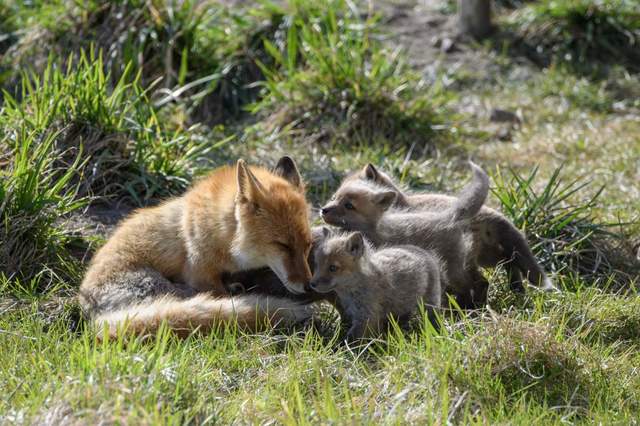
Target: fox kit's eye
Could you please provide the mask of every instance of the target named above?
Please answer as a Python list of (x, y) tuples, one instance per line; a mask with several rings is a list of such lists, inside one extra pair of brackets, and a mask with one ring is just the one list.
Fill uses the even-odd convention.
[(344, 207), (348, 210), (355, 210), (355, 208), (353, 204), (351, 202), (347, 201), (344, 205)]
[(336, 265), (332, 264), (329, 267), (329, 271), (333, 273), (337, 272), (338, 268)]

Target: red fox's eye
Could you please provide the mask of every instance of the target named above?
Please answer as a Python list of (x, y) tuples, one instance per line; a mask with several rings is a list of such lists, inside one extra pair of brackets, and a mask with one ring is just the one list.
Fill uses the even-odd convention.
[(344, 207), (348, 210), (355, 210), (355, 208), (352, 203), (347, 201), (344, 205)]
[(275, 242), (276, 245), (281, 249), (285, 251), (290, 252), (292, 251), (290, 246), (284, 243), (279, 242)]
[(329, 271), (333, 273), (337, 272), (338, 268), (336, 265), (332, 264), (329, 267)]

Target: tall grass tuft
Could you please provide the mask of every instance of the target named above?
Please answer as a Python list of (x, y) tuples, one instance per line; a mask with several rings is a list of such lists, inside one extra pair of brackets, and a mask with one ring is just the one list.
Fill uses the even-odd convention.
[(78, 184), (72, 184), (82, 165), (80, 155), (76, 155), (72, 163), (66, 167), (56, 166), (55, 142), (60, 133), (52, 132), (41, 134), (24, 126), (11, 135), (4, 135), (0, 142), (6, 145), (8, 137), (12, 137), (11, 144), (15, 146), (12, 151), (13, 157), (11, 161), (0, 169), (0, 275), (19, 281), (46, 282), (35, 278), (44, 274), (50, 278), (66, 280), (74, 277), (74, 263), (67, 247), (75, 239), (61, 227), (59, 221), (86, 204), (87, 198), (77, 197)]
[(513, 221), (517, 227), (524, 230), (533, 244), (532, 248), (538, 257), (546, 266), (548, 270), (568, 276), (581, 276), (584, 281), (605, 286), (613, 284), (617, 287), (628, 285), (633, 278), (634, 263), (624, 251), (620, 244), (624, 240), (624, 236), (617, 233), (615, 228), (621, 224), (604, 223), (594, 218), (593, 211), (597, 204), (602, 188), (589, 198), (576, 201), (575, 197), (591, 183), (581, 178), (567, 180), (561, 179), (561, 167), (556, 169), (541, 190), (534, 189), (539, 168), (534, 168), (529, 174), (524, 176), (513, 170), (505, 171), (499, 169), (494, 177), (495, 187), (493, 191), (501, 203), (502, 209)]
[(425, 87), (420, 79), (406, 67), (399, 51), (389, 51), (375, 38), (376, 20), (373, 16), (363, 20), (353, 4), (340, 0), (324, 0), (312, 3), (295, 0), (290, 2), (285, 21), (288, 25), (286, 37), (278, 47), (265, 39), (265, 46), (273, 59), (275, 66), (260, 65), (266, 78), (262, 100), (255, 104), (252, 110), (267, 115), (268, 129), (285, 129), (306, 139), (343, 143), (366, 142), (379, 138), (396, 140), (400, 143), (415, 143), (421, 147), (429, 143), (434, 134), (432, 127), (440, 118), (433, 110), (438, 101), (437, 89)]
[(41, 76), (33, 73), (24, 75), (19, 100), (5, 93), (5, 107), (0, 116), (0, 125), (8, 135), (7, 142), (17, 150), (21, 142), (14, 137), (19, 128), (39, 136), (54, 133), (51, 151), (58, 158), (55, 162), (56, 167), (67, 167), (81, 151), (86, 160), (83, 164), (83, 176), (79, 189), (80, 195), (113, 196), (129, 196), (136, 204), (142, 204), (155, 197), (169, 194), (183, 189), (198, 170), (198, 164), (206, 161), (206, 154), (216, 147), (194, 132), (170, 129), (161, 122), (139, 83), (140, 73), (132, 75), (130, 64), (113, 86), (109, 74), (104, 72), (101, 55), (81, 53), (77, 63), (71, 57), (63, 70), (51, 60)]

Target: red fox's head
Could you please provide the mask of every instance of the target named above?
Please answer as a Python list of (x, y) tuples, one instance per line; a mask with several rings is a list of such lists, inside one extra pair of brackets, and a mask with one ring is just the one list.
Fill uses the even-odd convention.
[(312, 243), (312, 238), (309, 223), (309, 208), (304, 196), (304, 186), (296, 165), (290, 157), (282, 157), (272, 172), (262, 168), (253, 167), (249, 168), (242, 159), (237, 162), (237, 182), (236, 209), (235, 213), (238, 227), (232, 248), (234, 257), (242, 269), (269, 266), (290, 291), (297, 294), (304, 293), (304, 289), (312, 277), (307, 260)]

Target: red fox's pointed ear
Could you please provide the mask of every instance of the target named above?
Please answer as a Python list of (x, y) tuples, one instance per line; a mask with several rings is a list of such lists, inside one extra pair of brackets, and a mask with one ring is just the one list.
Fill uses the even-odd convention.
[(379, 175), (378, 171), (374, 165), (370, 163), (369, 163), (363, 168), (362, 172), (364, 176), (367, 180), (376, 181), (377, 181)]
[(287, 156), (282, 156), (279, 160), (276, 166), (273, 171), (273, 173), (285, 179), (295, 187), (303, 191), (304, 186), (302, 178), (296, 165), (294, 161), (291, 157)]
[(251, 171), (243, 159), (239, 159), (237, 163), (237, 182), (238, 186), (237, 199), (238, 201), (247, 200), (255, 200), (258, 196), (264, 193), (262, 186), (255, 176)]

